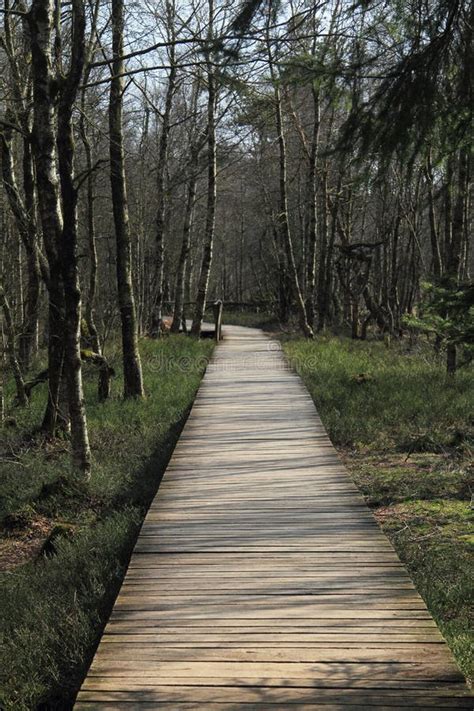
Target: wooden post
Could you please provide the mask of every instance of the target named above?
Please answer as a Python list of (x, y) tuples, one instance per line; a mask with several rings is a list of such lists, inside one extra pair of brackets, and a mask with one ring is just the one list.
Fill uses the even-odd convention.
[(215, 337), (216, 343), (220, 341), (222, 337), (222, 324), (223, 304), (222, 300), (218, 300), (213, 304), (213, 308), (215, 323)]

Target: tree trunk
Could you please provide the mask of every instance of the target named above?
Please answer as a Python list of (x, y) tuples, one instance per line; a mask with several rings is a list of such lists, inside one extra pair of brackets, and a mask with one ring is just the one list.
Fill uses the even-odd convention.
[[(172, 43), (170, 49), (170, 69), (166, 94), (159, 145), (157, 172), (157, 199), (158, 203), (156, 215), (156, 270), (155, 275), (156, 281), (153, 307), (151, 318), (150, 335), (155, 338), (159, 337), (161, 331), (163, 296), (164, 258), (165, 214), (166, 201), (165, 190), (168, 147), (170, 132), (170, 124), (173, 101), (176, 88), (176, 77), (177, 71), (175, 61), (175, 44)], [(172, 13), (168, 7), (168, 21), (172, 26), (173, 20)]]
[(322, 178), (322, 218), (319, 263), (317, 290), (317, 331), (319, 332), (325, 329), (327, 314), (327, 309), (329, 298), (329, 284), (328, 263), (330, 265), (330, 260), (328, 252), (328, 216), (329, 212), (328, 199), (328, 186), (327, 165)]
[(186, 305), (190, 303), (191, 299), (192, 285), (192, 278), (194, 262), (193, 261), (193, 255), (190, 244), (190, 248), (187, 260), (185, 265), (184, 284), (184, 297), (182, 313), (182, 320), (181, 322), (183, 333), (188, 333), (187, 321), (186, 320), (187, 316), (187, 312)]
[(91, 144), (87, 131), (85, 120), (84, 92), (82, 98), (82, 110), (79, 127), (84, 149), (86, 160), (86, 170), (88, 171), (86, 193), (86, 213), (87, 237), (89, 256), (89, 281), (84, 313), (84, 317), (87, 327), (90, 346), (94, 352), (101, 354), (102, 351), (94, 316), (95, 299), (97, 287), (97, 278), (98, 262), (95, 231), (95, 214), (94, 201), (95, 183)]
[(438, 231), (437, 227), (433, 183), (433, 173), (431, 159), (431, 150), (429, 149), (427, 158), (426, 171), (425, 171), (428, 190), (429, 216), (431, 249), (432, 253), (432, 266), (433, 276), (438, 279), (441, 275), (442, 271), (441, 253), (440, 249)]
[[(281, 93), (278, 85), (273, 77), (275, 83), (274, 90), (274, 96), (275, 114), (279, 153), (279, 179), (280, 199), (278, 219), (278, 227), (285, 249), (288, 266), (298, 310), (300, 326), (306, 338), (311, 338), (314, 336), (312, 328), (308, 322), (305, 304), (303, 298), (300, 287), (288, 217), (287, 178), (287, 170), (286, 143), (284, 135), (281, 100)], [(273, 75), (273, 64), (271, 64), (272, 73)]]
[(371, 294), (368, 286), (365, 286), (363, 293), (363, 297), (368, 311), (371, 319), (375, 320), (377, 326), (383, 334), (385, 331), (386, 333), (388, 324), (383, 310), (375, 301)]
[(2, 380), (0, 383), (0, 425), (2, 425), (3, 426), (5, 418), (5, 401), (4, 392), (3, 377), (3, 373), (2, 376)]
[(282, 102), (279, 79), (276, 75), (270, 34), (271, 12), (271, 6), (268, 13), (266, 32), (267, 55), (270, 74), (273, 85), (273, 99), (278, 148), (279, 184), (279, 207), (277, 219), (278, 232), (285, 249), (286, 258), (293, 291), (296, 300), (300, 326), (306, 338), (314, 338), (312, 327), (308, 322), (306, 309), (300, 286), (288, 216), (287, 175), (287, 165), (286, 142), (284, 133), (282, 109)]
[(25, 406), (28, 404), (28, 398), (26, 394), (22, 371), (16, 355), (15, 340), (15, 333), (9, 304), (4, 292), (3, 286), (0, 284), (0, 307), (3, 311), (5, 320), (7, 344), (7, 350), (9, 363), (15, 380), (18, 405)]
[(58, 116), (58, 133), (57, 137), (63, 218), (63, 228), (60, 243), (60, 256), (65, 298), (64, 361), (64, 373), (67, 385), (68, 407), (71, 426), (72, 457), (74, 466), (86, 477), (90, 477), (91, 459), (83, 392), (81, 358), (81, 300), (77, 256), (77, 191), (73, 184), (74, 170), (74, 154), (75, 150), (72, 117), (74, 103), (81, 78), (84, 64), (85, 9), (82, 0), (72, 0), (73, 20), (73, 42), (71, 50), (70, 69), (61, 87)]
[(143, 397), (144, 393), (138, 343), (137, 327), (131, 270), (131, 247), (124, 158), (122, 116), (123, 108), (123, 81), (124, 63), (122, 58), (123, 48), (124, 9), (122, 0), (112, 0), (112, 39), (113, 57), (109, 109), (110, 157), (110, 175), (116, 240), (117, 282), (122, 331), (122, 342), (125, 397)]
[[(217, 192), (216, 179), (216, 135), (215, 116), (217, 91), (216, 90), (216, 80), (212, 63), (208, 60), (208, 87), (207, 120), (208, 174), (206, 221), (205, 233), (202, 259), (195, 310), (191, 331), (192, 336), (199, 337), (203, 321), (213, 254)], [(210, 10), (210, 32), (212, 37), (213, 0), (210, 0), (209, 6)]]
[(187, 197), (183, 229), (183, 233), (181, 249), (176, 273), (175, 296), (174, 311), (171, 329), (171, 333), (178, 333), (180, 329), (183, 317), (183, 303), (185, 295), (185, 276), (190, 246), (190, 241), (192, 221), (196, 192), (197, 177), (196, 168), (197, 159), (191, 161), (191, 168), (192, 172), (188, 182)]
[[(450, 244), (446, 262), (446, 274), (452, 285), (458, 284), (462, 265), (463, 247), (463, 243), (465, 232), (464, 228), (465, 214), (465, 204), (468, 193), (469, 165), (469, 155), (467, 150), (464, 149), (460, 151), (457, 182), (457, 193), (452, 215), (451, 243)], [(457, 367), (457, 350), (455, 344), (449, 343), (447, 347), (446, 366), (447, 373), (452, 376), (455, 372)], [(449, 317), (449, 311), (446, 315)]]
[(451, 241), (446, 262), (446, 275), (456, 282), (459, 280), (463, 250), (464, 228), (465, 206), (468, 193), (469, 159), (468, 151), (464, 149), (460, 151), (459, 160), (457, 182), (457, 191), (455, 203), (453, 208), (452, 217)]
[(37, 351), (38, 343), (39, 301), (40, 293), (40, 274), (38, 256), (36, 250), (29, 250), (26, 255), (27, 259), (27, 283), (25, 309), (24, 317), (19, 338), (19, 358), (22, 368), (26, 372), (31, 366), (32, 360)]
[(56, 130), (55, 126), (57, 102), (57, 84), (54, 79), (51, 68), (51, 53), (54, 9), (52, 0), (33, 0), (28, 18), (29, 22), (31, 39), (34, 111), (33, 116), (33, 144), (39, 209), (43, 236), (49, 267), (48, 296), (49, 300), (48, 375), (48, 400), (42, 424), (43, 431), (50, 435), (54, 435), (58, 411), (58, 399), (63, 359), (64, 307), (64, 296), (61, 270), (58, 249), (62, 234), (62, 216), (60, 206), (58, 179), (56, 167)]
[(313, 329), (315, 317), (315, 303), (314, 305), (316, 283), (315, 279), (316, 273), (317, 218), (317, 164), (319, 141), (320, 119), (320, 106), (319, 93), (313, 86), (312, 93), (314, 112), (312, 141), (309, 164), (308, 185), (308, 207), (309, 211), (307, 245), (306, 298), (306, 305), (307, 319), (309, 324)]
[(37, 353), (38, 343), (39, 301), (40, 296), (41, 274), (46, 285), (48, 280), (48, 269), (43, 256), (40, 261), (39, 238), (37, 226), (36, 197), (34, 183), (34, 171), (31, 139), (29, 135), (23, 139), (23, 186), (29, 221), (31, 228), (29, 232), (30, 237), (27, 248), (24, 239), (23, 242), (27, 256), (27, 293), (25, 315), (21, 330), (19, 342), (19, 357), (24, 370), (29, 369), (33, 356)]
[(359, 301), (358, 297), (353, 297), (351, 305), (351, 338), (355, 340), (359, 338)]
[(400, 332), (400, 320), (401, 316), (400, 309), (399, 288), (398, 281), (399, 283), (400, 272), (398, 260), (398, 251), (400, 224), (401, 217), (397, 214), (393, 228), (391, 265), (390, 284), (388, 296), (388, 306), (391, 316), (391, 324), (392, 332)]
[(457, 367), (457, 349), (455, 344), (451, 343), (447, 345), (446, 367), (446, 371), (449, 376), (454, 375), (456, 371)]
[(454, 159), (452, 155), (450, 155), (447, 160), (445, 185), (443, 190), (444, 196), (444, 247), (443, 251), (444, 263), (446, 265), (449, 259), (452, 239), (452, 188), (454, 169)]
[(38, 328), (40, 283), (41, 277), (39, 256), (37, 240), (37, 228), (34, 213), (34, 192), (31, 175), (31, 154), (29, 142), (25, 139), (23, 147), (23, 178), (25, 194), (27, 204), (22, 199), (17, 184), (12, 148), (12, 129), (7, 126), (3, 130), (0, 136), (0, 148), (3, 183), (11, 211), (26, 254), (27, 264), (27, 288), (23, 322), (19, 338), (19, 361), (23, 370), (28, 370), (31, 364), (31, 360), (36, 350)]

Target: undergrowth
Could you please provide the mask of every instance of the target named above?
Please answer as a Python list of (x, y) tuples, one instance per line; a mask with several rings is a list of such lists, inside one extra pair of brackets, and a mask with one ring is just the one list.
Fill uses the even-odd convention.
[[(0, 513), (3, 526), (0, 548), (8, 565), (8, 552), (16, 546), (27, 548), (26, 563), (10, 566), (0, 577), (0, 606), (2, 610), (2, 709), (21, 711), (36, 709), (69, 709), (86, 670), (119, 586), (145, 511), (157, 487), (194, 396), (213, 346), (211, 341), (198, 342), (183, 336), (173, 336), (157, 341), (146, 340), (140, 344), (147, 399), (123, 401), (121, 394), (122, 388), (119, 353), (112, 351), (107, 354), (117, 373), (111, 399), (101, 405), (96, 396), (97, 374), (92, 368), (85, 371), (85, 387), (93, 462), (93, 475), (88, 485), (78, 481), (70, 471), (67, 440), (43, 443), (32, 431), (40, 419), (45, 400), (44, 385), (35, 389), (29, 408), (13, 410), (1, 432)], [(45, 532), (45, 541), (39, 548), (28, 550), (28, 544), (37, 528)]]

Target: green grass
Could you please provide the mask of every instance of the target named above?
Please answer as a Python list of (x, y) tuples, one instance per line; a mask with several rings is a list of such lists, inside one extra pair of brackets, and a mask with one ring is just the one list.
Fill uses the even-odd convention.
[(362, 342), (331, 338), (319, 338), (314, 342), (297, 340), (287, 341), (284, 346), (286, 354), (303, 378), (319, 409), (332, 440), (337, 445), (359, 449), (411, 452), (421, 451), (440, 452), (454, 449), (472, 452), (474, 447), (474, 377), (472, 369), (461, 371), (453, 379), (445, 376), (443, 365), (422, 349), (412, 352), (404, 352), (395, 345), (390, 349), (380, 342)]
[(448, 454), (424, 453), (415, 453), (410, 455), (387, 453), (372, 454), (351, 452), (347, 457), (347, 462), (357, 477), (357, 484), (365, 494), (368, 504), (373, 507), (386, 506), (412, 500), (422, 500), (429, 501), (437, 499), (469, 500), (473, 485), (472, 469), (468, 460), (461, 460)]
[(474, 662), (474, 578), (473, 574), (474, 550), (474, 515), (468, 501), (447, 499), (428, 501), (415, 499), (378, 512), (379, 521), (392, 540), (401, 558), (405, 562), (417, 588), (423, 597), (452, 649), (461, 669), (469, 680), (473, 682)]
[(356, 342), (341, 338), (323, 337), (314, 341), (286, 340), (283, 347), (288, 357), (307, 385), (330, 437), (340, 452), (351, 474), (404, 562), (453, 651), (459, 666), (471, 681), (474, 675), (474, 555), (474, 520), (470, 502), (474, 487), (474, 369), (459, 371), (453, 379), (445, 375), (444, 366), (423, 343), (411, 350), (397, 343), (388, 348), (381, 342)]
[(98, 402), (96, 392), (97, 375), (93, 368), (86, 371), (85, 386), (93, 461), (93, 473), (89, 485), (77, 480), (70, 471), (67, 440), (44, 444), (31, 435), (32, 428), (39, 422), (45, 399), (44, 387), (35, 389), (30, 408), (12, 412), (16, 421), (1, 430), (0, 515), (4, 525), (3, 548), (15, 543), (27, 544), (36, 526), (55, 533), (48, 556), (37, 553), (26, 563), (1, 575), (0, 600), (3, 623), (3, 659), (0, 663), (4, 677), (0, 707), (17, 711), (39, 708), (68, 709), (86, 669), (120, 583), (143, 516), (156, 489), (198, 386), (213, 346), (211, 341), (198, 342), (183, 336), (173, 336), (158, 341), (142, 341), (141, 351), (147, 397), (144, 401), (123, 401), (119, 356), (115, 351), (107, 354), (117, 372), (112, 398), (103, 405)]

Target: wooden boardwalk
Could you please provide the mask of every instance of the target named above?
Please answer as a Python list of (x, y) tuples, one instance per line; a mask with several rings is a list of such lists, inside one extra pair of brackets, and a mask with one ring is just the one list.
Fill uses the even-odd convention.
[(216, 348), (189, 418), (143, 526), (120, 594), (78, 699), (75, 709), (243, 710), (344, 709), (396, 709), (473, 708), (473, 702), (447, 646), (405, 570), (336, 455), (302, 382), (286, 365), (278, 346), (257, 330), (227, 326), (225, 341)]

